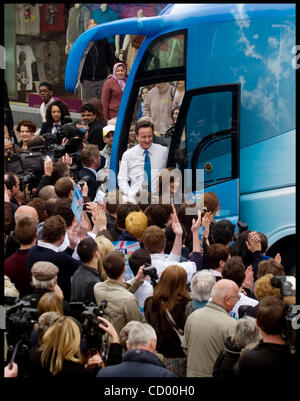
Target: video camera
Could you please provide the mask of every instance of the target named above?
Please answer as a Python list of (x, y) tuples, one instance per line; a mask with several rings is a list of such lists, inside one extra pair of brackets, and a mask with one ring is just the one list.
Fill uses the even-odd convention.
[(43, 164), (45, 156), (44, 154), (32, 148), (29, 152), (21, 152), (17, 155), (7, 155), (5, 158), (5, 171), (14, 173), (14, 174), (18, 175), (20, 182), (20, 191), (24, 190), (25, 186), (28, 184), (30, 190), (37, 186), (43, 174)]
[(15, 304), (6, 308), (5, 310), (6, 314), (6, 322), (8, 333), (9, 333), (8, 338), (10, 343), (14, 344), (21, 338), (27, 343), (34, 325), (38, 320), (38, 312), (36, 307), (35, 299), (28, 299), (24, 298)]
[(160, 279), (157, 273), (157, 269), (152, 265), (147, 263), (144, 265), (147, 266), (143, 269), (143, 273), (145, 276), (148, 275), (150, 276), (152, 286), (155, 287), (157, 284), (156, 280)]
[(275, 288), (280, 288), (281, 299), (286, 303), (287, 309), (285, 316), (285, 325), (283, 335), (288, 345), (291, 354), (296, 354), (296, 331), (293, 327), (293, 322), (297, 315), (297, 313), (293, 306), (296, 302), (295, 295), (295, 289), (293, 289), (292, 283), (288, 280), (286, 276), (273, 276), (271, 279), (271, 286)]
[(102, 345), (102, 336), (105, 332), (99, 328), (99, 322), (97, 316), (101, 317), (108, 314), (105, 312), (107, 305), (107, 301), (103, 299), (100, 305), (96, 305), (92, 303), (88, 305), (82, 302), (69, 302), (69, 312), (71, 316), (72, 316), (80, 322), (82, 327), (82, 341), (86, 350), (87, 351), (92, 352), (96, 350), (100, 352)]

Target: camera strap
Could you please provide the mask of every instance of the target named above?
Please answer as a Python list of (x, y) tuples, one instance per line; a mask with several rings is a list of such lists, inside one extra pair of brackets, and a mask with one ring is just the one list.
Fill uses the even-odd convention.
[(166, 318), (169, 323), (177, 334), (179, 338), (181, 343), (183, 342), (184, 335), (183, 334), (183, 330), (179, 328), (180, 329), (177, 329), (176, 324), (171, 314), (167, 308), (165, 310), (166, 314)]

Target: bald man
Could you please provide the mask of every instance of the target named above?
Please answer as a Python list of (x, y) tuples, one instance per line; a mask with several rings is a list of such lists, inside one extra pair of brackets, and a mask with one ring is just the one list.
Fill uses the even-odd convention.
[(185, 324), (184, 333), (184, 338), (182, 343), (182, 347), (187, 356), (187, 377), (212, 377), (213, 367), (216, 360), (221, 350), (224, 349), (226, 338), (232, 335), (236, 324), (236, 320), (228, 315), (233, 308), (240, 296), (237, 284), (231, 280), (221, 279), (213, 287), (210, 300), (205, 307), (198, 309), (188, 316)]
[(40, 190), (38, 195), (39, 197), (40, 198), (46, 201), (51, 198), (56, 198), (57, 196), (55, 192), (55, 186), (53, 185), (47, 185)]
[(25, 205), (21, 205), (23, 206), (19, 206), (14, 215), (16, 224), (17, 224), (18, 221), (24, 217), (29, 217), (33, 218), (36, 222), (37, 225), (39, 222), (38, 214), (35, 208)]

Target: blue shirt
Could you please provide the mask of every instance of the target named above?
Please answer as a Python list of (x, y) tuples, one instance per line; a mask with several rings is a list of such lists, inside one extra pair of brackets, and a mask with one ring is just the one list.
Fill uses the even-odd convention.
[[(94, 10), (91, 16), (91, 19), (94, 19), (98, 24), (102, 24), (119, 19), (119, 17), (117, 13), (112, 9), (108, 7), (107, 7), (106, 11), (103, 12), (101, 9)], [(107, 38), (109, 42), (109, 43), (114, 44), (114, 36), (108, 36)]]

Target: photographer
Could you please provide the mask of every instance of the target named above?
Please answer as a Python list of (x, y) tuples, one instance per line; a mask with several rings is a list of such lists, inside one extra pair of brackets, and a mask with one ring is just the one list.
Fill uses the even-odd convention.
[(296, 365), (296, 355), (290, 354), (288, 346), (283, 336), (285, 324), (286, 305), (279, 297), (273, 296), (267, 296), (259, 301), (257, 308), (256, 321), (261, 333), (262, 339), (258, 345), (254, 349), (243, 354), (235, 368), (236, 373), (239, 378), (255, 379), (262, 378), (269, 378), (273, 380), (277, 379), (281, 382), (285, 380), (290, 380), (296, 377), (297, 366)]
[[(129, 258), (129, 265), (135, 277), (136, 276), (141, 265), (151, 265), (151, 256), (149, 252), (145, 249), (141, 248), (136, 250)], [(135, 296), (138, 301), (141, 312), (144, 314), (144, 303), (147, 298), (153, 295), (153, 287), (148, 280), (144, 279), (143, 283), (135, 293)]]
[[(68, 316), (60, 316), (49, 328), (45, 333), (43, 337), (42, 344), (38, 352), (34, 354), (30, 361), (29, 372), (29, 376), (35, 379), (39, 378), (56, 377), (68, 378), (81, 377), (95, 377), (101, 366), (102, 360), (99, 354), (96, 354), (86, 360), (80, 351), (81, 337), (80, 330), (80, 326), (76, 320)], [(108, 333), (111, 338), (111, 342), (109, 354), (114, 354), (113, 363), (120, 363), (122, 359), (122, 349), (119, 343), (118, 336), (112, 324), (107, 320), (99, 316), (98, 319), (101, 323), (98, 327)]]
[(98, 189), (101, 183), (100, 183), (97, 172), (104, 167), (105, 163), (105, 157), (101, 156), (98, 148), (96, 145), (86, 145), (82, 150), (80, 155), (82, 167), (78, 174), (78, 178), (82, 179), (85, 178), (87, 182), (88, 188), (89, 188), (88, 195), (91, 201), (93, 201), (96, 195)]

